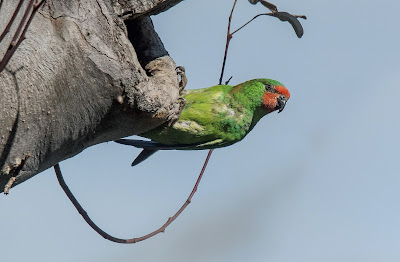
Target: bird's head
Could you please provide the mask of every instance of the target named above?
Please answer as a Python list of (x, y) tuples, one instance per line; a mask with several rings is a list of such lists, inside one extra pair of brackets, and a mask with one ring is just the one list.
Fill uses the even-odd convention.
[(258, 79), (264, 86), (265, 91), (262, 97), (262, 105), (263, 109), (267, 111), (267, 113), (269, 113), (278, 110), (279, 114), (284, 108), (288, 99), (290, 98), (290, 93), (286, 87), (281, 83), (277, 81), (269, 79)]
[(274, 111), (278, 110), (280, 113), (284, 108), (288, 99), (290, 98), (290, 94), (286, 87), (281, 83), (275, 80), (269, 79), (253, 79), (235, 86), (231, 91), (235, 98), (247, 108), (252, 109), (257, 111), (263, 115), (268, 114)]

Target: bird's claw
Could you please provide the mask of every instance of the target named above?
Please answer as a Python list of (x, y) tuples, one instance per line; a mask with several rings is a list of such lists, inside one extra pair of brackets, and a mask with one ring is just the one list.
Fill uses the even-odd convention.
[(185, 68), (182, 66), (178, 66), (177, 65), (176, 70), (178, 77), (179, 84), (179, 88), (180, 94), (186, 86), (186, 85), (188, 81), (185, 72)]
[(182, 98), (182, 97), (178, 99), (179, 107), (178, 111), (179, 113), (174, 115), (174, 116), (169, 119), (168, 118), (167, 124), (169, 127), (176, 123), (180, 117), (181, 113), (185, 106), (187, 101), (186, 100), (186, 99)]
[(180, 106), (180, 110), (184, 110), (183, 109), (185, 106), (187, 102), (188, 101), (184, 98), (179, 98)]

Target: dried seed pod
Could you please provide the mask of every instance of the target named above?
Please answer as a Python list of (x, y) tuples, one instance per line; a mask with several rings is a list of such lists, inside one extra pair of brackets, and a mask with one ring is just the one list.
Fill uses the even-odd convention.
[[(298, 20), (297, 17), (290, 14), (286, 12), (274, 12), (270, 15), (273, 16), (274, 16), (278, 18), (282, 21), (286, 21), (290, 23), (295, 31), (298, 38), (301, 38), (304, 32), (303, 33), (303, 28), (301, 24)], [(304, 19), (307, 19), (303, 16), (298, 16)]]
[(278, 12), (278, 10), (276, 6), (275, 5), (264, 0), (259, 0), (259, 2), (273, 12)]

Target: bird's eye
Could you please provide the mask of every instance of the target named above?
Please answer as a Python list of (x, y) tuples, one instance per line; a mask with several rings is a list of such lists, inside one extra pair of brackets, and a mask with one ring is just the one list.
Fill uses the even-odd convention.
[(272, 92), (274, 89), (273, 85), (271, 84), (266, 84), (265, 86), (265, 90), (268, 91)]

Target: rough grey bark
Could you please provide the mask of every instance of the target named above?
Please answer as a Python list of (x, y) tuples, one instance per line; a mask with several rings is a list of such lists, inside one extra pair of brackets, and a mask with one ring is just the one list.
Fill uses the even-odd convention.
[[(17, 176), (14, 185), (18, 184), (61, 161), (77, 154), (92, 145), (130, 135), (138, 134), (164, 123), (176, 120), (179, 116), (182, 104), (179, 98), (181, 89), (175, 63), (168, 55), (156, 33), (148, 15), (164, 11), (182, 0), (74, 0), (48, 0), (35, 16), (30, 26), (25, 39), (15, 53), (4, 71), (0, 73), (0, 193), (11, 176)], [(8, 22), (18, 1), (8, 0), (2, 2), (0, 13), (0, 33)], [(0, 46), (0, 59), (5, 52), (22, 14), (20, 14), (10, 32)]]
[(131, 19), (136, 18), (142, 16), (146, 16), (155, 15), (166, 10), (182, 1), (183, 0), (165, 0), (161, 1), (135, 0), (137, 1), (131, 0), (112, 0), (113, 6), (115, 7), (114, 9), (117, 15), (121, 16), (125, 19)]

